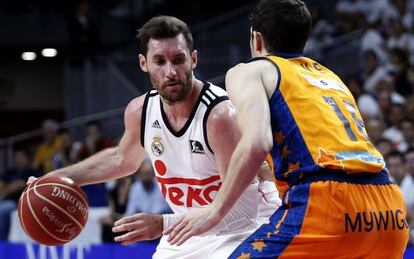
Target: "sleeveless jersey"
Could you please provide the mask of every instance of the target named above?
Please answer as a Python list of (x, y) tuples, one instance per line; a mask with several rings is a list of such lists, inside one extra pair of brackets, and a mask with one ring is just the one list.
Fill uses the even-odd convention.
[(363, 122), (355, 101), (352, 95), (340, 78), (331, 71), (313, 60), (303, 57), (284, 58), (276, 56), (267, 56), (266, 59), (270, 60), (276, 66), (279, 79), (276, 88), (269, 101), (271, 116), (271, 125), (274, 138), (271, 152), (274, 162), (275, 179), (288, 182), (291, 175), (302, 175), (322, 170), (320, 168), (340, 170), (350, 173), (377, 173), (383, 170), (385, 164), (381, 155), (369, 141)]
[(145, 98), (142, 116), (141, 140), (152, 162), (155, 172), (157, 181), (166, 200), (173, 211), (178, 214), (184, 214), (190, 208), (203, 206), (211, 203), (221, 184), (220, 178), (213, 153), (208, 143), (206, 131), (206, 124), (209, 113), (214, 106), (224, 100), (228, 100), (228, 96), (224, 90), (208, 83), (205, 83), (196, 102), (190, 117), (182, 129), (177, 132), (173, 130), (169, 123), (163, 108), (163, 104), (157, 91), (152, 89)]

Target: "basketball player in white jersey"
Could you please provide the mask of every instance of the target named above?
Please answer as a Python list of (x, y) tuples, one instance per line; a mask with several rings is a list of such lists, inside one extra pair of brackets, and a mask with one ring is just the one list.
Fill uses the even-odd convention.
[[(150, 19), (139, 31), (138, 36), (143, 47), (143, 54), (139, 54), (139, 63), (142, 70), (148, 73), (154, 89), (130, 102), (125, 111), (125, 132), (118, 146), (103, 151), (77, 164), (49, 173), (70, 178), (80, 185), (102, 182), (132, 174), (137, 170), (147, 152), (155, 170), (158, 183), (164, 196), (174, 213), (170, 215), (157, 215), (140, 213), (121, 219), (114, 224), (113, 232), (127, 232), (114, 239), (126, 245), (143, 240), (151, 240), (162, 236), (162, 231), (178, 221), (190, 208), (206, 206), (212, 202), (225, 176), (230, 158), (240, 137), (234, 110), (224, 90), (207, 82), (196, 79), (192, 73), (197, 64), (197, 51), (193, 50), (191, 34), (186, 24), (180, 20), (170, 16), (160, 16)], [(259, 226), (257, 222), (271, 215), (258, 215), (260, 211), (274, 211), (279, 201), (274, 184), (270, 182), (259, 183), (257, 179), (250, 184), (237, 204), (221, 223), (203, 236), (196, 236), (180, 247), (168, 244), (166, 235), (162, 237), (153, 258), (227, 258), (236, 247)]]

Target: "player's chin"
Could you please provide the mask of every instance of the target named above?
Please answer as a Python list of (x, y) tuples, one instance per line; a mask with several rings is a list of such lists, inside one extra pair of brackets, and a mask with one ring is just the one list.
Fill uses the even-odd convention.
[(170, 91), (167, 95), (166, 93), (167, 98), (166, 99), (168, 102), (173, 103), (183, 100), (182, 95), (181, 96), (180, 92), (176, 91)]

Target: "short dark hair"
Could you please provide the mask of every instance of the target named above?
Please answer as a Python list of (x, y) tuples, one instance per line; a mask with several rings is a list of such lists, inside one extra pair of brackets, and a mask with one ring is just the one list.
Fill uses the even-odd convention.
[(261, 0), (252, 11), (250, 15), (250, 19), (252, 30), (255, 31), (260, 32), (264, 38), (267, 51), (273, 54), (279, 53), (303, 53), (304, 48), (309, 36), (312, 25), (312, 18), (304, 2), (299, 0)]
[(137, 38), (139, 38), (144, 54), (147, 54), (148, 48), (148, 43), (150, 39), (162, 39), (175, 37), (180, 34), (183, 34), (190, 52), (193, 50), (193, 40), (191, 32), (187, 24), (181, 20), (175, 17), (161, 15), (163, 16), (157, 16), (152, 18), (143, 25), (138, 31)]

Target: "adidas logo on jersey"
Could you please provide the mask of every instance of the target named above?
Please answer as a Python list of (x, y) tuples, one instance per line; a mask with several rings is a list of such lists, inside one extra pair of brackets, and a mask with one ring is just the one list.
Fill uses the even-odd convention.
[(190, 144), (191, 152), (194, 153), (200, 154), (204, 154), (204, 149), (202, 144), (198, 141), (194, 140), (190, 140)]
[(159, 124), (158, 120), (156, 120), (152, 123), (152, 127), (155, 128), (161, 129), (160, 122)]

